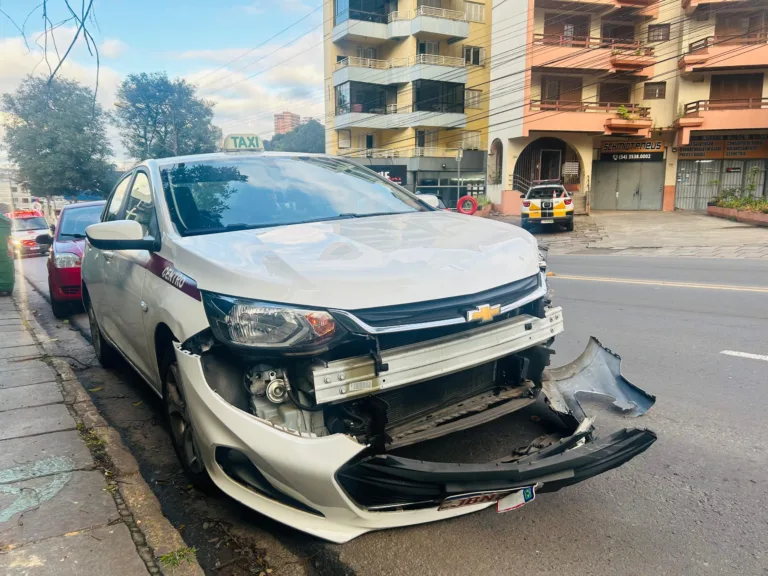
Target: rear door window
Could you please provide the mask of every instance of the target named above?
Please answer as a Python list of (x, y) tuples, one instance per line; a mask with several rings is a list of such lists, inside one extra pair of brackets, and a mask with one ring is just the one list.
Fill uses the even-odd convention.
[(567, 198), (568, 196), (567, 192), (561, 187), (543, 187), (539, 188), (530, 189), (527, 199), (534, 200), (562, 198)]

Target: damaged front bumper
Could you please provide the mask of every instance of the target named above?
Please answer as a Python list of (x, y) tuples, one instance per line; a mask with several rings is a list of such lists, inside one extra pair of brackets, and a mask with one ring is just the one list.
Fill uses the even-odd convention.
[(562, 437), (530, 451), (488, 464), (446, 464), (373, 453), (373, 449), (344, 434), (315, 437), (280, 428), (230, 405), (208, 386), (200, 356), (176, 346), (176, 354), (202, 459), (215, 483), (226, 493), (250, 507), (281, 522), (327, 540), (342, 543), (368, 531), (429, 522), (473, 512), (494, 504), (487, 502), (440, 510), (440, 503), (447, 498), (466, 493), (492, 491), (505, 492), (536, 485), (540, 492), (553, 491), (615, 468), (646, 450), (657, 439), (653, 432), (642, 429), (625, 429), (597, 439), (590, 419), (585, 416), (578, 399), (585, 394), (609, 396), (620, 411), (634, 417), (645, 413), (656, 400), (630, 383), (620, 375), (620, 359), (593, 339), (582, 357), (565, 367), (547, 372), (540, 392), (568, 431)]

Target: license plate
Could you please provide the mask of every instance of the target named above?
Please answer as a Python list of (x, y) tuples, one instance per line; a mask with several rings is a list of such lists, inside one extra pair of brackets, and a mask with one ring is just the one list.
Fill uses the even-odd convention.
[(541, 224), (553, 224), (554, 222), (554, 220), (552, 219), (542, 219), (541, 222)]
[[(438, 509), (440, 511), (475, 505), (497, 503), (497, 510), (501, 512), (518, 508), (533, 499), (534, 487), (528, 487), (522, 490), (512, 491), (507, 490), (499, 491), (479, 492), (463, 494), (449, 497), (442, 502)], [(505, 509), (501, 511), (498, 507), (500, 502), (505, 501), (509, 498), (529, 491), (532, 496), (526, 500), (523, 498), (523, 504), (517, 504), (517, 499), (509, 504), (505, 504)], [(516, 507), (507, 507), (512, 505)]]
[(497, 512), (502, 513), (517, 509), (534, 500), (535, 498), (535, 486), (527, 487), (520, 491), (510, 493), (503, 497), (497, 501)]

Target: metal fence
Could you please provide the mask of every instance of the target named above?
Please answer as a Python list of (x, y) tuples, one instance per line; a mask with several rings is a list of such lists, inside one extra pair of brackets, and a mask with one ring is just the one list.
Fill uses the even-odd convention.
[(744, 189), (750, 186), (750, 178), (754, 183), (753, 196), (759, 197), (765, 194), (767, 160), (760, 159), (756, 160), (682, 160), (678, 162), (678, 167), (675, 200), (675, 209), (706, 211), (707, 203), (727, 189)]

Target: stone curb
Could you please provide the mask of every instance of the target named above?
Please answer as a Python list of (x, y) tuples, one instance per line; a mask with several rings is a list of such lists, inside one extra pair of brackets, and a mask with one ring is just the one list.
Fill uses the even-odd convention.
[(18, 295), (14, 294), (13, 299), (19, 309), (24, 324), (32, 333), (46, 356), (45, 360), (57, 374), (67, 406), (77, 421), (87, 429), (91, 429), (104, 443), (104, 449), (115, 469), (115, 479), (118, 487), (117, 494), (113, 494), (121, 516), (127, 521), (126, 517), (132, 515), (136, 525), (152, 554), (152, 558), (144, 558), (140, 542), (135, 541), (138, 535), (133, 534), (138, 554), (149, 564), (154, 563), (165, 576), (205, 576), (196, 559), (182, 563), (175, 567), (164, 566), (159, 560), (162, 555), (188, 548), (178, 531), (163, 514), (159, 501), (141, 475), (138, 463), (123, 443), (115, 429), (111, 428), (101, 415), (70, 365), (65, 360), (55, 357), (58, 353), (53, 342)]

